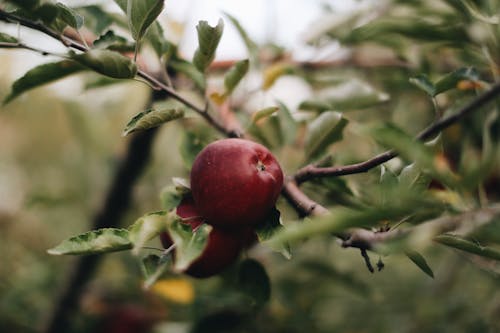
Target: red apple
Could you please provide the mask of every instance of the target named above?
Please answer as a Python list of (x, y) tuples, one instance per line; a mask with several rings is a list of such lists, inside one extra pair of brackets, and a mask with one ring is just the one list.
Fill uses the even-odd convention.
[(276, 202), (283, 184), (283, 174), (279, 164), (270, 151), (265, 147), (257, 143), (242, 139), (223, 139), (212, 143), (205, 147), (197, 156), (191, 169), (191, 189), (197, 209), (204, 217), (207, 223), (220, 228), (236, 230), (254, 226), (264, 219)]
[[(255, 238), (255, 232), (248, 230), (241, 232), (231, 232), (213, 227), (209, 234), (207, 243), (201, 255), (191, 263), (191, 265), (186, 269), (185, 273), (194, 277), (201, 278), (212, 276), (219, 273), (236, 261), (242, 249), (247, 245), (250, 234)], [(192, 198), (190, 196), (183, 199), (176, 210), (178, 216), (185, 219), (184, 223), (189, 224), (193, 230), (203, 223), (203, 219), (199, 214)], [(160, 235), (162, 243), (165, 248), (169, 248), (173, 243), (169, 235), (165, 232)]]

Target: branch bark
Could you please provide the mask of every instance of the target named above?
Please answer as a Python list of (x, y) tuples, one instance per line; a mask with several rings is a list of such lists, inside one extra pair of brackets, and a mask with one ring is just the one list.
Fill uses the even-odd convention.
[[(294, 180), (298, 184), (314, 179), (324, 177), (330, 177), (347, 175), (359, 173), (363, 173), (390, 160), (398, 155), (396, 151), (391, 150), (382, 153), (366, 161), (350, 165), (329, 167), (318, 167), (313, 164), (310, 164), (298, 170), (294, 176)], [(467, 115), (476, 110), (482, 107), (493, 100), (500, 95), (500, 82), (497, 82), (487, 91), (473, 100), (468, 104), (457, 112), (432, 124), (420, 133), (415, 139), (418, 140), (426, 140), (436, 135), (448, 127), (462, 119)]]
[[(149, 159), (155, 136), (156, 138), (157, 128), (151, 130), (139, 133), (133, 136), (129, 142), (126, 154), (121, 161), (110, 186), (103, 205), (99, 212), (95, 216), (92, 223), (92, 229), (115, 227), (119, 226), (122, 219), (128, 208), (132, 197), (133, 187), (144, 169)], [(66, 285), (63, 289), (53, 311), (42, 332), (51, 333), (68, 332), (73, 314), (78, 308), (80, 298), (87, 284), (91, 279), (97, 269), (102, 256), (94, 255), (79, 257), (75, 263), (70, 274)]]

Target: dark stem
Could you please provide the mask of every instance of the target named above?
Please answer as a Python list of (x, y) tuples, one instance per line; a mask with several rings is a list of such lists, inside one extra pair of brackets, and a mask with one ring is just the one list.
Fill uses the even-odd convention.
[[(152, 145), (158, 129), (154, 129), (136, 134), (129, 143), (127, 152), (120, 164), (109, 189), (104, 203), (101, 209), (96, 215), (93, 221), (91, 229), (95, 229), (120, 226), (120, 221), (128, 208), (131, 200), (134, 185), (144, 169), (149, 159)], [(47, 333), (57, 333), (70, 331), (71, 321), (73, 315), (78, 308), (80, 298), (87, 284), (95, 273), (99, 263), (103, 256), (93, 255), (78, 258), (69, 276), (68, 281), (60, 296), (58, 301), (43, 331)]]
[(371, 262), (371, 260), (368, 254), (366, 249), (364, 248), (360, 248), (360, 251), (363, 258), (365, 262), (366, 266), (371, 273), (374, 273), (374, 268)]
[[(380, 154), (366, 161), (350, 165), (333, 167), (320, 167), (310, 164), (298, 170), (294, 177), (295, 181), (299, 184), (316, 178), (340, 176), (352, 174), (363, 173), (390, 160), (398, 155), (395, 151), (391, 150)], [(483, 106), (492, 100), (500, 94), (500, 82), (497, 82), (487, 91), (473, 100), (459, 111), (434, 123), (421, 132), (416, 138), (418, 140), (424, 140), (429, 139), (436, 135), (446, 128), (462, 119), (467, 115)]]

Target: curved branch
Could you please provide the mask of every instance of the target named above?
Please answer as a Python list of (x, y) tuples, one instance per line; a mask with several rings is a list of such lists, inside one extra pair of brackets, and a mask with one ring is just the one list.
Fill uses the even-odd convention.
[(297, 184), (293, 179), (288, 179), (285, 183), (282, 190), (282, 194), (287, 200), (295, 209), (298, 213), (300, 217), (311, 216), (318, 216), (328, 214), (328, 210), (324, 207), (311, 199), (303, 192), (300, 189)]
[[(324, 177), (329, 177), (340, 176), (365, 172), (390, 160), (398, 155), (395, 151), (391, 150), (380, 154), (366, 161), (350, 165), (329, 167), (318, 167), (312, 164), (307, 165), (296, 172), (294, 179), (298, 184), (314, 179)], [(426, 140), (441, 132), (441, 131), (462, 119), (467, 115), (495, 99), (500, 93), (500, 82), (497, 82), (487, 91), (473, 100), (468, 104), (457, 112), (434, 123), (417, 135), (416, 140)]]

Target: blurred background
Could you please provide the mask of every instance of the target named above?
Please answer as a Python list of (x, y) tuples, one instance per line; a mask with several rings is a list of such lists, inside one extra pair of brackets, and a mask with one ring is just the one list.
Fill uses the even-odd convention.
[[(442, 247), (431, 247), (424, 254), (434, 271), (434, 279), (424, 274), (404, 256), (371, 257), (374, 262), (383, 261), (384, 269), (373, 274), (368, 272), (358, 250), (341, 248), (332, 238), (309, 240), (293, 249), (293, 260), (287, 260), (263, 247), (254, 248), (249, 254), (264, 265), (271, 278), (272, 300), (258, 315), (249, 314), (246, 302), (231, 283), (231, 273), (203, 280), (168, 274), (161, 284), (149, 291), (142, 290), (142, 277), (137, 260), (127, 252), (105, 255), (81, 302), (81, 310), (70, 332), (305, 332), (500, 332), (500, 271), (498, 265), (485, 264)], [(75, 257), (52, 257), (45, 251), (68, 237), (89, 230), (92, 219), (101, 206), (115, 171), (129, 139), (120, 136), (129, 118), (144, 109), (149, 100), (149, 89), (144, 83), (134, 81), (97, 89), (88, 86), (96, 76), (84, 73), (28, 92), (0, 110), (0, 309), (0, 332), (36, 332), (46, 322), (65, 283)], [(385, 104), (348, 113), (351, 119), (361, 122), (387, 119), (397, 123), (411, 133), (416, 133), (434, 118), (432, 101), (408, 83), (409, 75), (425, 70), (438, 76), (461, 65), (474, 64), (487, 69), (477, 54), (445, 43), (425, 44), (428, 40), (407, 41), (400, 35), (390, 35), (397, 47), (377, 41), (360, 45), (345, 38), (343, 45), (334, 32), (326, 42), (310, 42), (355, 17), (358, 25), (391, 10), (418, 15), (416, 8), (458, 21), (463, 20), (446, 1), (427, 1), (407, 7), (401, 2), (378, 1), (242, 0), (168, 0), (160, 20), (170, 40), (179, 43), (180, 53), (190, 60), (197, 45), (195, 26), (199, 20), (208, 20), (213, 26), (225, 11), (235, 17), (259, 45), (265, 45), (291, 63), (324, 66), (306, 68), (307, 73), (317, 79), (315, 86), (303, 77), (284, 76), (270, 89), (248, 102), (252, 109), (267, 105), (265, 101), (280, 99), (300, 120), (298, 104), (316, 93), (322, 82), (351, 82), (344, 92), (359, 88), (356, 82), (367, 82)], [(175, 177), (188, 177), (189, 167), (180, 156), (179, 149), (183, 143), (183, 122), (173, 122), (161, 128), (150, 162), (134, 188), (132, 204), (123, 222), (126, 227), (144, 213), (161, 209), (159, 193)], [(35, 65), (55, 59), (21, 50), (0, 50), (0, 99), (8, 94), (12, 82)], [(339, 163), (352, 161), (355, 156), (369, 157), (378, 151), (373, 142), (364, 140), (355, 130), (345, 134), (349, 138), (336, 148)], [(248, 56), (245, 46), (235, 28), (227, 21), (215, 62), (238, 60)], [(25, 28), (19, 29), (25, 43), (56, 52), (65, 51), (57, 43)], [(299, 163), (301, 154), (289, 148), (275, 150), (286, 170), (293, 171)], [(111, 11), (120, 11), (112, 1), (68, 1), (62, 1), (72, 7), (102, 4)], [(458, 91), (434, 101), (444, 108), (471, 92)], [(305, 190), (332, 205), (337, 197), (312, 185)], [(370, 175), (351, 176), (347, 182), (354, 191), (361, 189)], [(285, 221), (298, 218), (282, 199), (279, 203)], [(0, 31), (16, 35), (18, 27), (1, 23)], [(466, 31), (479, 32), (477, 25), (467, 22)], [(478, 156), (471, 143), (470, 157)], [(261, 84), (261, 74), (252, 78)], [(246, 88), (253, 84), (251, 75)]]

